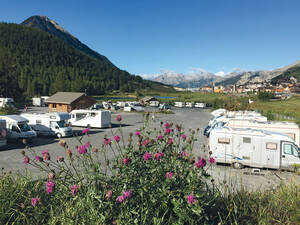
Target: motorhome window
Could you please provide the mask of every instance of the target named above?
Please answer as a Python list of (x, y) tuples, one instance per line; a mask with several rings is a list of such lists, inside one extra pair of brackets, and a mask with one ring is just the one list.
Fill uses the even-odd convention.
[(31, 130), (30, 126), (28, 124), (24, 123), (20, 124), (18, 124), (19, 127), (22, 132), (26, 132)]
[(12, 131), (15, 132), (19, 132), (21, 131), (17, 128), (18, 127), (13, 125), (12, 127)]
[(87, 114), (85, 113), (78, 113), (77, 112), (76, 117), (79, 121), (79, 119), (84, 119), (82, 118), (86, 117)]
[(43, 122), (40, 120), (36, 120), (36, 124), (41, 124)]
[(288, 137), (289, 135), (294, 141), (295, 139), (295, 134), (293, 133), (287, 133)]
[(60, 128), (61, 128), (65, 127), (65, 123), (66, 125), (65, 121), (58, 121), (57, 123)]
[(249, 137), (243, 137), (243, 143), (251, 143), (251, 138)]
[(98, 114), (95, 113), (91, 113), (91, 117), (94, 117)]
[(295, 157), (299, 157), (299, 153), (296, 147), (294, 145), (293, 148), (293, 154)]
[(277, 150), (277, 143), (267, 143), (266, 145), (266, 149), (273, 150)]
[(284, 144), (284, 153), (290, 155), (294, 154), (293, 153), (292, 149), (292, 145), (290, 144)]
[(56, 103), (53, 103), (52, 106), (52, 108), (56, 108)]
[(230, 139), (228, 138), (218, 138), (218, 143), (223, 144), (230, 144)]

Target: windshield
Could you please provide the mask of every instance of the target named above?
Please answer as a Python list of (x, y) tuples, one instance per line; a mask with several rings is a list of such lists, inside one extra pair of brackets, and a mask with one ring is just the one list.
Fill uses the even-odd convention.
[(64, 121), (60, 121), (56, 123), (58, 124), (57, 125), (61, 128), (66, 127), (66, 122)]
[(23, 124), (18, 124), (18, 126), (22, 133), (23, 132), (31, 131), (31, 129), (29, 125), (25, 123), (21, 123)]

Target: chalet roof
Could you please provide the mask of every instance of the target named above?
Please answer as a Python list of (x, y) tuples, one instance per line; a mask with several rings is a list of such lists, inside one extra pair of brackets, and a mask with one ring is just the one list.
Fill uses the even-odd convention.
[(75, 92), (58, 92), (53, 95), (45, 100), (45, 103), (53, 103), (66, 104), (70, 104), (79, 98), (85, 95), (85, 93)]
[(154, 96), (147, 96), (143, 97), (140, 101), (147, 102), (157, 100)]

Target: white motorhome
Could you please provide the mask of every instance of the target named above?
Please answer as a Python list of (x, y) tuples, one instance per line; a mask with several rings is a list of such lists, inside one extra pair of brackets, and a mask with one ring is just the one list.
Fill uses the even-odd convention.
[(12, 98), (0, 98), (0, 108), (10, 107), (14, 107), (14, 99)]
[(137, 102), (126, 102), (124, 107), (124, 111), (127, 112), (135, 111), (140, 112), (145, 110), (144, 107), (143, 107)]
[(67, 121), (70, 117), (71, 116), (67, 113), (57, 112), (55, 112), (51, 113), (24, 113), (20, 115), (25, 118), (30, 122), (28, 124), (36, 131), (38, 135), (47, 136), (55, 136), (59, 138), (64, 137), (72, 136), (72, 128), (69, 126)]
[(194, 103), (192, 102), (186, 102), (186, 107), (189, 108), (193, 108), (194, 107)]
[(71, 126), (87, 127), (94, 128), (105, 128), (110, 126), (111, 122), (111, 112), (108, 110), (72, 110), (70, 114), (71, 118), (68, 121)]
[(243, 166), (247, 166), (260, 168), (287, 169), (291, 168), (295, 164), (300, 164), (300, 155), (298, 147), (295, 144), (292, 138), (287, 135), (270, 131), (250, 129), (233, 129), (228, 127), (224, 127), (219, 129), (215, 129), (211, 131), (209, 142), (209, 147), (212, 154), (211, 156), (215, 158), (216, 162), (232, 164), (236, 168), (242, 168)]
[(195, 103), (195, 107), (198, 108), (205, 108), (206, 107), (206, 103)]
[(249, 120), (231, 119), (233, 120), (230, 120), (226, 123), (223, 125), (233, 128), (246, 128), (257, 129), (268, 130), (277, 132), (285, 134), (291, 137), (300, 148), (300, 131), (299, 127), (296, 123), (286, 122), (269, 121), (265, 122), (261, 122), (257, 121)]
[(6, 135), (6, 121), (4, 120), (0, 120), (0, 147), (5, 146), (7, 142)]
[(158, 107), (160, 103), (159, 101), (151, 101), (150, 100), (149, 105), (153, 107)]
[(218, 117), (225, 114), (227, 111), (226, 109), (217, 109), (211, 112), (211, 114), (212, 116), (217, 117)]
[(6, 122), (7, 139), (12, 139), (19, 140), (26, 139), (31, 140), (37, 136), (36, 132), (33, 130), (32, 129), (28, 124), (29, 121), (25, 118), (21, 116), (17, 115), (2, 115), (4, 116), (0, 116), (0, 120), (5, 120)]
[(183, 102), (175, 102), (174, 105), (176, 107), (180, 107), (181, 108), (185, 107), (185, 103)]

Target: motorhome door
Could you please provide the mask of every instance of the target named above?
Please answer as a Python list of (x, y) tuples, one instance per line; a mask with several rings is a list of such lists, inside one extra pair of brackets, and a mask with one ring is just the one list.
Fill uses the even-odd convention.
[(295, 163), (299, 163), (299, 157), (297, 147), (293, 144), (289, 142), (282, 142), (282, 157), (281, 166), (283, 169), (288, 168), (294, 164)]

